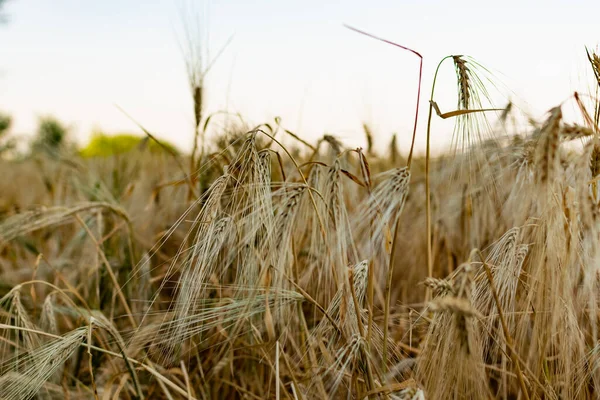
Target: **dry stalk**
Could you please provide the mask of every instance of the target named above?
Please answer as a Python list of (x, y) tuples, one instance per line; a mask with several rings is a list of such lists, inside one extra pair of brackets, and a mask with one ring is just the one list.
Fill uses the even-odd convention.
[(501, 304), (493, 281), (493, 277), (490, 269), (480, 251), (478, 250), (479, 257), (482, 261), (483, 266), (495, 301), (507, 345), (510, 351), (510, 354), (517, 371), (517, 375), (521, 391), (526, 400), (529, 400), (529, 395), (520, 365), (520, 360), (513, 346), (512, 339), (505, 320)]
[(554, 179), (555, 173), (557, 167), (560, 126), (562, 115), (560, 107), (556, 107), (550, 110), (550, 115), (540, 130), (540, 137), (536, 157), (536, 164), (538, 172), (538, 177), (541, 183), (545, 183)]

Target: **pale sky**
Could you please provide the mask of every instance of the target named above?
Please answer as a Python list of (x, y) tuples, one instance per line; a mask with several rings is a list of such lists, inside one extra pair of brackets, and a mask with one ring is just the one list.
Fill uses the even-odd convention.
[[(92, 130), (140, 132), (114, 105), (118, 104), (149, 130), (185, 149), (190, 149), (193, 115), (181, 49), (183, 20), (191, 20), (184, 10), (208, 10), (210, 49), (214, 53), (234, 34), (233, 40), (207, 77), (207, 111), (226, 110), (240, 113), (255, 125), (281, 115), (284, 127), (312, 140), (326, 132), (336, 134), (353, 147), (365, 143), (360, 125), (364, 120), (373, 127), (380, 149), (386, 145), (392, 132), (399, 132), (401, 150), (406, 153), (412, 130), (419, 60), (411, 54), (356, 34), (342, 27), (343, 22), (418, 50), (424, 57), (424, 81), (418, 145), (423, 148), (427, 104), (433, 72), (440, 58), (450, 54), (468, 54), (493, 71), (501, 82), (511, 90), (510, 97), (538, 117), (568, 97), (575, 90), (587, 90), (589, 76), (584, 46), (595, 48), (600, 41), (598, 1), (474, 1), (344, 1), (282, 0), (276, 1), (204, 0), (9, 0), (4, 10), (10, 22), (0, 26), (0, 109), (14, 115), (14, 134), (32, 133), (39, 115), (52, 114), (73, 127), (74, 137), (83, 144)], [(444, 112), (456, 108), (452, 64), (446, 64), (436, 98)], [(434, 143), (439, 148), (450, 142), (451, 124), (434, 121)]]

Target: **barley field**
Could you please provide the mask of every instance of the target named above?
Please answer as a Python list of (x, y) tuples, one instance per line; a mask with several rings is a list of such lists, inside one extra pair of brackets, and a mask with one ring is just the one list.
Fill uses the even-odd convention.
[[(580, 122), (566, 121), (561, 103), (524, 128), (511, 122), (517, 112), (511, 105), (485, 109), (486, 81), (480, 77), (481, 66), (467, 56), (446, 57), (438, 67), (456, 69), (458, 108), (442, 114), (432, 92), (428, 117), (456, 120), (454, 147), (441, 155), (428, 152), (431, 125), (414, 127), (413, 135), (428, 135), (428, 148), (424, 155), (397, 148), (395, 136), (384, 154), (373, 149), (373, 133), (364, 125), (368, 148), (348, 148), (331, 134), (312, 144), (282, 127), (279, 120), (206, 136), (207, 116), (202, 113), (202, 81), (191, 79), (195, 103), (196, 137), (191, 153), (178, 153), (146, 132), (155, 149), (139, 146), (122, 155), (86, 158), (69, 148), (39, 149), (26, 157), (2, 157), (0, 164), (0, 393), (1, 399), (399, 399), (592, 399), (600, 396), (595, 384), (600, 382), (600, 158), (599, 103), (577, 92), (567, 100), (579, 110)], [(600, 87), (600, 57), (590, 50), (588, 59)]]

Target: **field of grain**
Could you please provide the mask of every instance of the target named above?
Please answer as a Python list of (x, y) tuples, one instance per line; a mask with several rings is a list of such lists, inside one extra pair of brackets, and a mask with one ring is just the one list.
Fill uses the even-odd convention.
[[(0, 159), (0, 397), (4, 399), (369, 399), (597, 399), (600, 380), (600, 188), (599, 106), (576, 93), (568, 100), (580, 110), (580, 124), (564, 120), (560, 104), (524, 131), (512, 124), (512, 105), (493, 111), (481, 110), (486, 86), (476, 73), (480, 66), (468, 57), (451, 56), (439, 68), (456, 68), (458, 110), (441, 113), (432, 94), (428, 117), (456, 119), (455, 147), (445, 154), (413, 156), (412, 149), (397, 149), (394, 138), (386, 155), (369, 149), (346, 148), (332, 135), (311, 144), (279, 126), (279, 121), (223, 134), (215, 141), (203, 136), (202, 97), (195, 92), (197, 137), (191, 156), (139, 148), (119, 156), (83, 158), (68, 150)], [(600, 86), (600, 58), (590, 51), (590, 63)], [(415, 133), (430, 136), (430, 126), (415, 126)], [(484, 119), (491, 112), (500, 117), (489, 128)], [(371, 145), (373, 136), (365, 125), (367, 140)]]

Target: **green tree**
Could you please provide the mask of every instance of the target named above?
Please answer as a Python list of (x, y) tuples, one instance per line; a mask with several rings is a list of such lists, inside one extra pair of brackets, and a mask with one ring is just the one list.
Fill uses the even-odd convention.
[(6, 138), (7, 135), (11, 127), (12, 123), (12, 119), (10, 115), (0, 112), (0, 156), (4, 155), (7, 152), (15, 148), (15, 142), (13, 138)]
[(69, 129), (64, 124), (54, 117), (50, 116), (44, 116), (39, 119), (36, 136), (31, 146), (32, 153), (43, 152), (54, 156), (59, 154), (67, 146), (67, 138)]
[(10, 128), (12, 124), (12, 119), (10, 115), (0, 112), (0, 138), (4, 136), (5, 132), (6, 134)]

